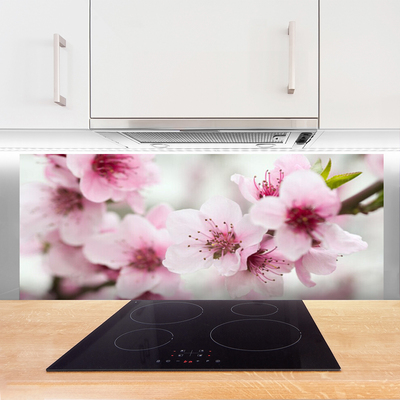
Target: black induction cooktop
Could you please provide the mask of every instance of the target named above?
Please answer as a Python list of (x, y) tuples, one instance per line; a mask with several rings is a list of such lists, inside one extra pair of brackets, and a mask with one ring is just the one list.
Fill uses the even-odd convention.
[(226, 370), (321, 370), (338, 371), (340, 367), (302, 301), (292, 300), (266, 301), (166, 301), (132, 300), (49, 367), (46, 371), (95, 371)]

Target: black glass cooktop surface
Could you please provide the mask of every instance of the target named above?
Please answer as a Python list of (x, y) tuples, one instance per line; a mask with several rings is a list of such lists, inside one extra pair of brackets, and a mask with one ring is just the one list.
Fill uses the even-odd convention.
[(49, 367), (46, 371), (120, 371), (169, 370), (340, 370), (340, 367), (302, 301), (290, 300), (268, 301), (166, 301), (132, 300)]

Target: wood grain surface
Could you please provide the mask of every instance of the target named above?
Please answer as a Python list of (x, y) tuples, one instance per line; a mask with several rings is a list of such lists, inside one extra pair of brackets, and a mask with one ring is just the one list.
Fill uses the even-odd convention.
[(346, 399), (400, 399), (400, 301), (304, 301), (342, 369), (340, 372), (263, 372), (258, 371), (212, 372), (72, 372), (46, 373), (46, 368), (124, 305), (127, 301), (0, 301), (0, 399), (50, 399), (195, 399)]

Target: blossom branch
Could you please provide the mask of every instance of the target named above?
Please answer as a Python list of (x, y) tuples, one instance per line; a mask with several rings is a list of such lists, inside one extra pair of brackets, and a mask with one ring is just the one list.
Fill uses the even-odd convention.
[(382, 197), (382, 201), (378, 206), (372, 207), (364, 206), (360, 203), (369, 197), (382, 191), (383, 189), (383, 181), (378, 181), (376, 182), (360, 192), (342, 202), (342, 205), (338, 215), (349, 214), (355, 215), (361, 212), (362, 213), (366, 214), (371, 211), (373, 211), (383, 206), (383, 195)]
[(105, 287), (114, 286), (117, 281), (111, 280), (93, 287), (87, 286), (80, 287), (78, 291), (73, 294), (68, 295), (62, 293), (60, 287), (62, 278), (58, 277), (54, 277), (52, 287), (50, 293), (54, 294), (58, 300), (72, 300), (76, 299), (85, 294), (91, 292), (96, 292)]

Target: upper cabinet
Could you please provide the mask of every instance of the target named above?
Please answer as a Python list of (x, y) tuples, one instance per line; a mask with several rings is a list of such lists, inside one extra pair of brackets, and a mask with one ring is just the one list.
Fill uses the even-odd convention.
[(320, 128), (400, 128), (400, 0), (320, 0)]
[(145, 0), (91, 0), (91, 118), (276, 118), (318, 118), (318, 0), (312, 0)]
[[(373, 129), (400, 128), (400, 0), (123, 0), (91, 0), (89, 18), (89, 0), (0, 0), (0, 129), (88, 129), (90, 120), (91, 127), (112, 127), (114, 121), (128, 127), (153, 127), (156, 120), (161, 128), (173, 127), (176, 119), (194, 121), (193, 126), (224, 127), (225, 121), (238, 121), (241, 128), (261, 127), (268, 120), (273, 128), (275, 121), (289, 125), (279, 127), (318, 127), (324, 129)], [(142, 125), (129, 125), (129, 121), (142, 121)], [(208, 121), (213, 121), (216, 125), (208, 126)]]
[[(89, 128), (89, 70), (88, 66), (89, 56), (89, 0), (0, 0), (0, 53), (1, 57), (0, 70), (0, 129), (39, 129), (60, 128), (64, 129)], [(65, 106), (55, 102), (63, 103), (65, 99)]]

